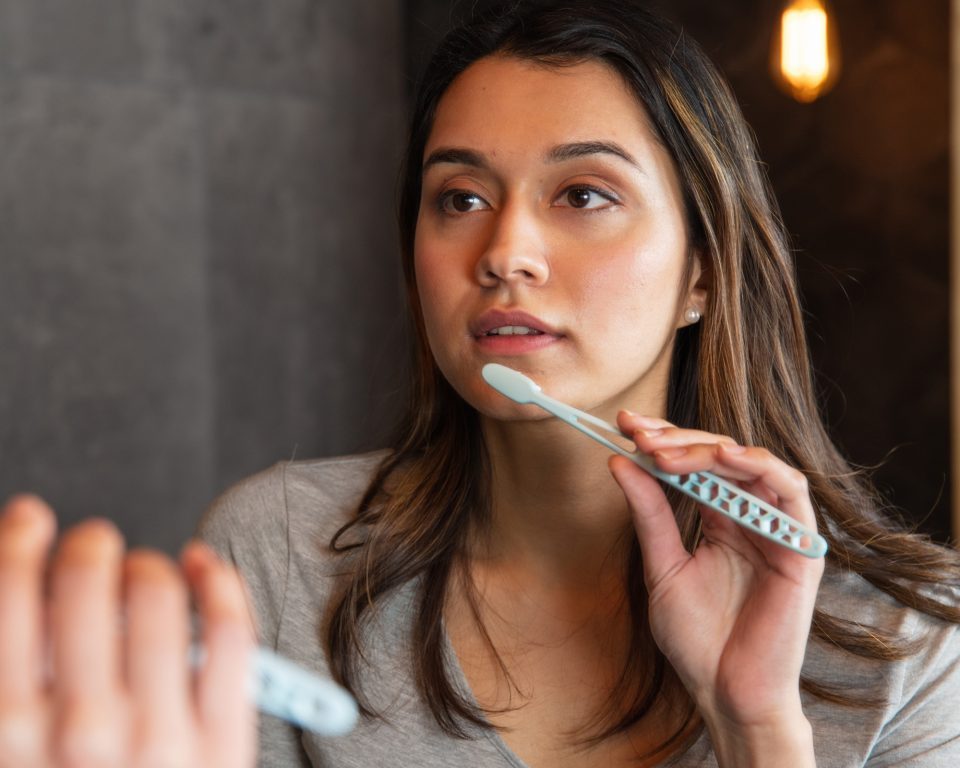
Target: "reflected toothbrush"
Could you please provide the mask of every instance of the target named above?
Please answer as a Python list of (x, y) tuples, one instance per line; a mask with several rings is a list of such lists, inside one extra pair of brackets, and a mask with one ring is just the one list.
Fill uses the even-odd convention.
[[(322, 736), (341, 736), (352, 730), (359, 716), (357, 703), (350, 693), (331, 680), (319, 676), (264, 646), (258, 646), (253, 650), (250, 660), (248, 684), (251, 698), (259, 711), (279, 718)], [(190, 649), (189, 661), (193, 668), (201, 667), (205, 661), (205, 651), (201, 643), (194, 643)]]
[(775, 507), (745, 491), (734, 483), (705, 471), (679, 475), (665, 473), (657, 468), (649, 456), (623, 448), (594, 430), (589, 425), (621, 437), (623, 433), (609, 423), (546, 395), (532, 379), (506, 366), (493, 363), (483, 366), (482, 376), (488, 384), (502, 394), (520, 404), (535, 404), (611, 450), (629, 459), (650, 474), (755, 533), (788, 549), (811, 558), (823, 557), (827, 550), (827, 542), (818, 533), (802, 525)]
[(358, 718), (358, 707), (352, 696), (344, 689), (332, 681), (315, 675), (265, 647), (261, 646), (254, 651), (251, 663), (251, 683), (254, 701), (260, 711), (282, 719), (323, 736), (337, 736), (345, 734), (352, 730)]

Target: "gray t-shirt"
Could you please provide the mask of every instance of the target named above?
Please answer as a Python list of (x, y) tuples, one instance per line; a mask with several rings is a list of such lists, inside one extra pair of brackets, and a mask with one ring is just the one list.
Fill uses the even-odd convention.
[[(232, 487), (212, 505), (201, 524), (200, 536), (239, 568), (247, 582), (262, 643), (323, 676), (330, 676), (320, 628), (337, 575), (346, 567), (341, 557), (329, 551), (330, 538), (350, 517), (383, 453), (279, 464)], [(904, 662), (884, 663), (860, 658), (819, 641), (810, 640), (804, 664), (804, 675), (851, 692), (860, 691), (888, 702), (884, 707), (868, 709), (842, 707), (807, 696), (803, 707), (813, 726), (819, 768), (833, 767), (914, 765), (947, 768), (960, 767), (960, 635), (955, 627), (902, 607), (858, 577), (843, 576), (828, 568), (817, 603), (833, 615), (927, 637), (921, 652)], [(421, 699), (411, 677), (411, 627), (415, 585), (409, 584), (382, 601), (369, 628), (367, 653), (370, 663), (361, 681), (365, 692), (383, 719), (364, 719), (351, 734), (333, 739), (300, 732), (272, 717), (261, 720), (260, 764), (263, 768), (394, 766), (489, 768), (526, 768), (493, 730), (472, 729), (473, 739), (461, 740), (444, 734)], [(688, 751), (664, 763), (678, 768), (716, 766), (706, 731)], [(469, 696), (467, 684), (448, 645), (448, 653), (458, 686)]]

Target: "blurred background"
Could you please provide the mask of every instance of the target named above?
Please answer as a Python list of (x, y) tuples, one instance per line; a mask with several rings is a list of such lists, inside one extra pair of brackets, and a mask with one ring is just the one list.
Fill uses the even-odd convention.
[[(176, 551), (190, 534), (203, 508), (226, 486), (279, 460), (330, 455), (379, 447), (402, 400), (407, 339), (393, 215), (398, 160), (412, 85), (432, 45), (454, 21), (478, 3), (423, 0), (0, 0), (0, 498), (23, 488), (40, 492), (56, 506), (64, 523), (95, 513), (116, 519), (131, 541)], [(941, 540), (950, 537), (949, 419), (949, 0), (837, 0), (832, 6), (843, 65), (832, 90), (810, 103), (800, 103), (778, 88), (770, 74), (770, 45), (784, 4), (767, 0), (651, 2), (703, 44), (728, 77), (756, 134), (794, 240), (821, 400), (834, 436), (854, 462), (871, 467), (881, 489), (912, 520)]]

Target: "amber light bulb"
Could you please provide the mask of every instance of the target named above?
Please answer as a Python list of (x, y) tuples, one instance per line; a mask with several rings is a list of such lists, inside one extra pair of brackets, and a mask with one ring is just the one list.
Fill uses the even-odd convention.
[(839, 69), (839, 50), (834, 19), (826, 3), (821, 0), (793, 0), (784, 6), (774, 40), (771, 62), (775, 78), (782, 89), (798, 101), (808, 103), (823, 95), (835, 82)]

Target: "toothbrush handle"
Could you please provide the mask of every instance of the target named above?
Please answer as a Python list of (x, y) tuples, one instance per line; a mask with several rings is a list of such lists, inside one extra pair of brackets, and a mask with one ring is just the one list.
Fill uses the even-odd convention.
[[(352, 730), (359, 716), (357, 703), (349, 692), (334, 682), (316, 675), (264, 646), (257, 646), (250, 660), (248, 683), (250, 695), (258, 710), (323, 736), (340, 736)], [(205, 664), (206, 652), (201, 643), (193, 643), (190, 649), (190, 665), (196, 668)]]
[[(780, 545), (811, 558), (823, 557), (828, 549), (824, 538), (814, 531), (807, 528), (775, 507), (745, 491), (735, 484), (706, 471), (674, 476), (654, 469), (655, 476), (706, 506), (721, 513), (740, 525)], [(650, 472), (649, 467), (641, 465)]]
[[(560, 414), (570, 425), (633, 462), (649, 473), (701, 503), (721, 513), (740, 525), (782, 546), (810, 558), (819, 558), (825, 555), (828, 547), (824, 538), (814, 531), (803, 526), (780, 510), (742, 489), (734, 483), (706, 471), (682, 475), (671, 475), (658, 469), (651, 458), (635, 451), (629, 451), (592, 430), (581, 422), (582, 414), (578, 411), (571, 419), (567, 413)], [(613, 432), (613, 427), (597, 420), (600, 426)]]
[(573, 427), (613, 451), (629, 459), (649, 473), (682, 492), (728, 517), (740, 525), (782, 546), (810, 558), (823, 557), (828, 549), (824, 538), (814, 531), (805, 527), (778, 509), (742, 489), (733, 483), (706, 471), (682, 475), (673, 475), (660, 471), (649, 456), (626, 449), (593, 430), (585, 422), (599, 427), (610, 433), (623, 436), (614, 426), (545, 395), (538, 394), (536, 403)]
[(324, 736), (338, 736), (350, 732), (359, 716), (356, 702), (345, 689), (333, 682), (313, 674), (268, 649), (261, 646), (256, 649), (252, 660), (251, 683), (256, 704), (260, 711), (277, 717)]

